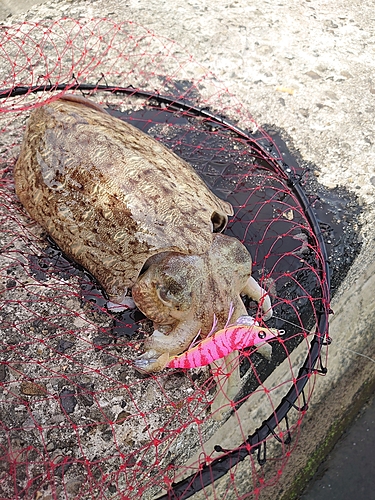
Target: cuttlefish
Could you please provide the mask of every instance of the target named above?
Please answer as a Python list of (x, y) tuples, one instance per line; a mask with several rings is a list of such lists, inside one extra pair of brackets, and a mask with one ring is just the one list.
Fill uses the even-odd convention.
[(155, 359), (167, 352), (172, 356), (184, 352), (198, 333), (203, 339), (211, 332), (214, 322), (219, 331), (227, 323), (230, 310), (232, 323), (247, 313), (241, 296), (246, 295), (259, 303), (259, 316), (266, 320), (273, 314), (268, 293), (252, 277), (252, 259), (246, 247), (236, 238), (222, 234), (233, 211), (232, 205), (214, 195), (191, 166), (159, 142), (128, 123), (112, 116), (96, 103), (75, 95), (66, 95), (33, 110), (28, 120), (20, 154), (14, 170), (16, 193), (29, 215), (39, 223), (67, 256), (88, 270), (102, 286), (108, 296), (110, 305), (131, 306), (130, 294), (136, 306), (153, 322), (154, 332), (144, 343), (145, 353), (136, 364), (139, 369), (149, 372), (159, 369)]

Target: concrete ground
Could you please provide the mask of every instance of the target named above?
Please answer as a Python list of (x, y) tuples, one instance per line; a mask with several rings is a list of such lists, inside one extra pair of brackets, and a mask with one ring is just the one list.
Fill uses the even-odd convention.
[(23, 1), (0, 0), (0, 20), (6, 19), (9, 16), (16, 15), (26, 11), (35, 5), (41, 4), (45, 0), (21, 0)]
[[(361, 410), (354, 425), (348, 428), (348, 424), (373, 393), (375, 377), (375, 354), (374, 332), (375, 308), (374, 249), (375, 233), (374, 214), (375, 156), (374, 135), (375, 92), (374, 65), (375, 57), (374, 10), (372, 0), (342, 0), (338, 2), (265, 0), (258, 4), (219, 0), (213, 3), (195, 0), (130, 0), (119, 5), (118, 1), (57, 1), (38, 6), (40, 1), (18, 1), (0, 0), (0, 21), (11, 15), (5, 22), (61, 15), (108, 17), (118, 19), (131, 19), (151, 29), (156, 33), (178, 41), (197, 60), (213, 71), (246, 106), (260, 124), (274, 124), (284, 130), (303, 160), (316, 166), (320, 181), (327, 187), (343, 186), (358, 197), (364, 211), (362, 221), (363, 250), (333, 301), (334, 316), (331, 323), (331, 335), (334, 340), (329, 352), (328, 375), (318, 381), (313, 400), (303, 424), (299, 442), (278, 484), (273, 488), (266, 488), (261, 499), (341, 500), (374, 498), (375, 456), (375, 410), (373, 401)], [(301, 490), (318, 466), (318, 474), (302, 495)], [(343, 431), (345, 435), (331, 452)], [(283, 92), (275, 88), (288, 89), (294, 92)], [(34, 5), (28, 14), (22, 13)]]

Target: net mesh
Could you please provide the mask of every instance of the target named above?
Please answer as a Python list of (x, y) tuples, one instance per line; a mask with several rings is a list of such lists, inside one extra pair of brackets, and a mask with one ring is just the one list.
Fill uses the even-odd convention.
[[(188, 498), (253, 498), (277, 482), (293, 449), (314, 387), (316, 374), (325, 372), (321, 349), (327, 334), (328, 279), (322, 241), (310, 207), (302, 192), (298, 167), (284, 165), (282, 156), (268, 135), (258, 127), (236, 99), (205, 69), (184, 52), (177, 44), (131, 22), (117, 23), (103, 19), (83, 20), (65, 19), (1, 26), (0, 61), (0, 207), (1, 239), (0, 268), (0, 329), (0, 498), (77, 499)], [(143, 341), (151, 332), (151, 323), (137, 310), (118, 313), (107, 311), (105, 293), (87, 272), (68, 260), (24, 210), (14, 192), (13, 172), (29, 112), (34, 108), (73, 90), (89, 96), (116, 116), (139, 127), (189, 162), (217, 195), (233, 204), (234, 214), (225, 233), (242, 241), (253, 256), (253, 275), (271, 297), (275, 316), (266, 325), (286, 331), (284, 338), (273, 341), (270, 361), (254, 348), (242, 349), (230, 368), (240, 370), (241, 389), (234, 402), (225, 396), (226, 373), (212, 366), (182, 370), (168, 370), (146, 377), (134, 371), (133, 362), (142, 352)], [(246, 301), (249, 314), (259, 319), (258, 304)], [(221, 392), (223, 404), (214, 410), (214, 403)]]

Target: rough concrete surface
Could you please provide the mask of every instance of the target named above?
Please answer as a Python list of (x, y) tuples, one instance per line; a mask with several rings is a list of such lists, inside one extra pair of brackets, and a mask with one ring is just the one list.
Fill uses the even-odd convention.
[[(4, 23), (25, 19), (59, 18), (63, 16), (80, 17), (108, 17), (118, 20), (131, 19), (157, 33), (178, 41), (195, 59), (214, 72), (247, 108), (260, 125), (274, 125), (284, 131), (287, 144), (297, 151), (302, 161), (313, 166), (320, 182), (329, 188), (344, 187), (357, 196), (363, 210), (361, 218), (362, 251), (335, 297), (332, 306), (335, 313), (332, 319), (330, 333), (334, 343), (329, 347), (328, 375), (317, 380), (311, 404), (303, 423), (298, 442), (277, 484), (262, 491), (260, 499), (286, 499), (298, 496), (298, 487), (292, 485), (299, 475), (303, 484), (311, 470), (309, 460), (317, 450), (329, 437), (326, 432), (347, 413), (361, 396), (362, 388), (372, 385), (375, 375), (375, 331), (374, 327), (375, 313), (375, 229), (374, 220), (375, 166), (374, 123), (375, 101), (375, 13), (372, 0), (310, 1), (264, 0), (260, 3), (219, 0), (215, 2), (175, 0), (131, 0), (120, 4), (116, 1), (76, 1), (45, 2), (23, 15), (6, 1), (0, 2), (0, 13), (3, 18), (9, 13), (15, 14)], [(218, 484), (215, 498), (221, 498)]]
[(43, 3), (43, 0), (25, 0), (18, 2), (13, 2), (9, 0), (1, 0), (0, 5), (0, 19), (4, 19), (10, 16), (20, 14), (25, 11), (29, 10), (33, 6)]

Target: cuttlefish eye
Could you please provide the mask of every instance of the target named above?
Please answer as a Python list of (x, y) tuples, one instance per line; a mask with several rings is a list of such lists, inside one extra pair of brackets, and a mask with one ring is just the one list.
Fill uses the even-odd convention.
[(258, 334), (258, 335), (260, 339), (264, 339), (266, 336), (266, 332), (264, 331), (260, 331)]

